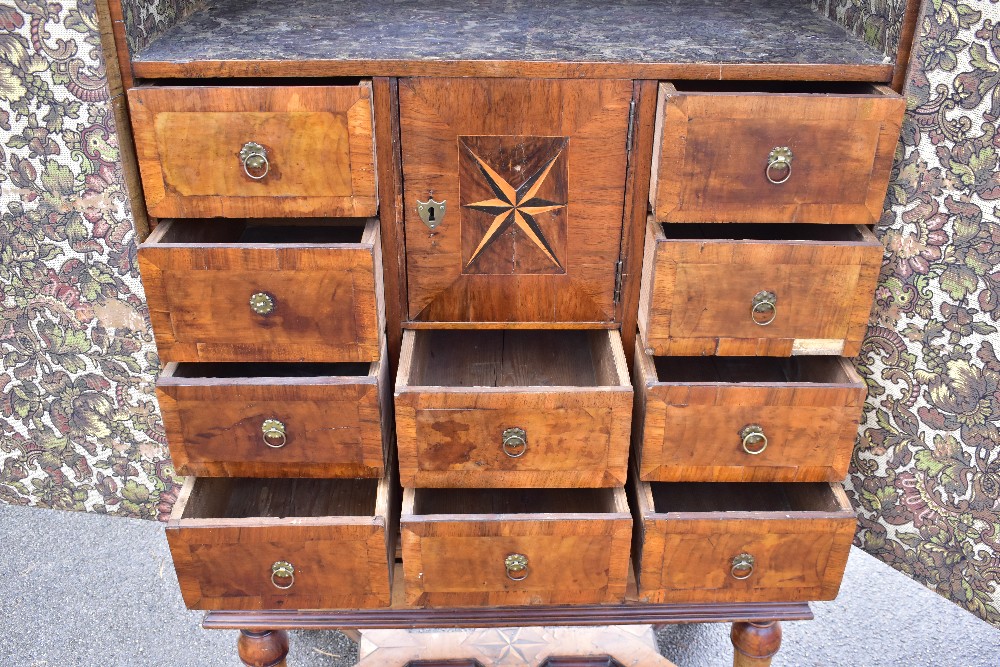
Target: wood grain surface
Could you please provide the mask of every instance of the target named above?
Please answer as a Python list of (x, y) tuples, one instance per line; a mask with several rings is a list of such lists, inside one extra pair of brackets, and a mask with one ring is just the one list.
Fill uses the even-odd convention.
[[(454, 606), (610, 603), (622, 602), (625, 594), (632, 523), (623, 488), (610, 489), (507, 490), (405, 489), (401, 522), (404, 576), (407, 603), (415, 606)], [(522, 582), (509, 580), (504, 563), (506, 557), (514, 552), (528, 557), (527, 576)]]
[[(405, 331), (395, 401), (401, 482), (407, 487), (621, 487), (626, 479), (632, 390), (618, 331)], [(503, 450), (503, 432), (515, 427), (525, 430), (527, 446), (510, 449), (512, 456)]]
[[(903, 98), (886, 86), (861, 86), (866, 91), (853, 94), (694, 91), (680, 90), (666, 82), (660, 88), (651, 195), (655, 218), (664, 222), (732, 222), (874, 224), (880, 217), (905, 107)], [(770, 152), (779, 146), (792, 149), (791, 173), (785, 183), (771, 184), (765, 175)]]
[[(840, 588), (857, 520), (845, 493), (839, 485), (815, 484), (713, 484), (637, 482), (632, 495), (633, 510), (641, 538), (641, 548), (634, 553), (641, 601), (679, 603), (832, 600)], [(731, 574), (733, 558), (744, 553), (754, 557), (753, 571), (741, 581)]]
[(374, 78), (372, 82), (375, 124), (377, 184), (379, 203), (380, 234), (382, 245), (382, 266), (389, 376), (394, 379), (397, 370), (402, 331), (401, 324), (406, 312), (406, 271), (403, 220), (403, 195), (399, 129), (398, 84), (396, 79)]
[[(189, 477), (174, 508), (166, 532), (185, 604), (192, 609), (250, 609), (360, 608), (389, 605), (391, 585), (387, 546), (394, 536), (387, 530), (394, 486), (390, 480), (264, 480), (195, 478)], [(272, 564), (283, 560), (294, 565), (294, 581), (286, 591), (272, 584)]]
[[(642, 481), (671, 481), (838, 482), (845, 479), (854, 447), (867, 388), (849, 360), (839, 357), (750, 358), (698, 357), (649, 357), (639, 343), (636, 347), (635, 371), (637, 391), (635, 452)], [(761, 454), (751, 455), (743, 447), (743, 428), (759, 424), (768, 440)], [(761, 448), (760, 441), (751, 443), (751, 452)]]
[[(827, 354), (854, 356), (858, 353), (867, 323), (884, 248), (868, 228), (860, 226), (706, 225), (665, 225), (650, 220), (648, 224), (638, 322), (647, 354), (660, 355), (782, 356), (802, 354)], [(754, 295), (766, 290), (776, 294), (776, 314), (772, 323), (761, 327), (750, 318)]]
[[(361, 221), (321, 221), (302, 227), (257, 227), (238, 220), (215, 221), (209, 225), (194, 221), (166, 221), (139, 248), (138, 256), (160, 359), (165, 362), (205, 361), (224, 362), (249, 361), (297, 362), (308, 361), (370, 361), (378, 359), (384, 330), (380, 242), (378, 220)], [(275, 310), (269, 315), (260, 315), (251, 310), (249, 300), (255, 292), (271, 295)]]
[[(157, 393), (174, 467), (182, 475), (250, 477), (380, 477), (384, 474), (383, 414), (388, 420), (391, 413), (387, 370), (384, 359), (369, 363), (325, 364), (166, 364), (157, 381)], [(262, 428), (265, 420), (279, 420), (285, 429), (285, 438), (265, 440)]]
[[(184, 217), (373, 216), (377, 210), (375, 186), (371, 82), (350, 86), (215, 87), (187, 86), (146, 86), (128, 90), (138, 159), (149, 213), (158, 217)], [(239, 154), (247, 142), (255, 142), (266, 148), (270, 171), (257, 181), (246, 174)]]
[[(632, 90), (631, 81), (490, 79), (404, 79), (399, 84), (401, 120), (409, 315), (415, 321), (522, 322), (609, 322), (615, 319), (614, 286), (621, 235), (625, 192), (627, 127)], [(431, 198), (449, 203), (443, 222), (431, 231), (417, 215), (416, 203)]]

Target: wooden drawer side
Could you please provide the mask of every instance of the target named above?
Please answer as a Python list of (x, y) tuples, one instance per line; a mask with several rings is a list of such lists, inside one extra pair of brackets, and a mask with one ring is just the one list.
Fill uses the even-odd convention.
[[(388, 484), (383, 480), (367, 506), (368, 516), (355, 514), (357, 501), (336, 495), (335, 480), (314, 480), (301, 501), (295, 499), (292, 505), (306, 514), (298, 516), (231, 516), (232, 498), (246, 491), (246, 480), (211, 480), (188, 478), (167, 527), (167, 537), (185, 604), (192, 609), (264, 609), (353, 608), (388, 606), (390, 602), (390, 570), (387, 560)], [(280, 590), (272, 578), (274, 564), (284, 561), (294, 566), (294, 581), (280, 576), (276, 582), (289, 588)], [(279, 492), (287, 492), (293, 480), (284, 480), (278, 489), (278, 480), (252, 480), (265, 490), (270, 483), (275, 504), (280, 502)], [(316, 504), (327, 499), (315, 491), (328, 488), (330, 509), (341, 513), (315, 516)], [(256, 504), (268, 503), (269, 493), (263, 489)], [(227, 501), (226, 490), (233, 495)]]
[[(239, 362), (370, 361), (377, 359), (384, 334), (384, 311), (379, 307), (382, 276), (375, 271), (375, 247), (378, 243), (378, 220), (367, 221), (359, 243), (240, 243), (230, 234), (224, 242), (162, 242), (182, 226), (186, 235), (194, 233), (189, 222), (165, 221), (139, 248), (139, 261), (160, 357), (165, 361)], [(249, 305), (252, 294), (264, 293), (273, 301), (273, 313), (257, 315)]]
[[(905, 108), (904, 99), (886, 86), (862, 85), (856, 94), (679, 91), (673, 84), (663, 83), (659, 92), (651, 201), (656, 219), (665, 222), (760, 222), (874, 224), (880, 216)], [(766, 174), (771, 155), (780, 150), (791, 151), (791, 171), (784, 183), (770, 183)], [(771, 175), (777, 181), (785, 177), (781, 167)]]
[[(384, 457), (380, 397), (382, 362), (347, 364), (316, 364), (316, 372), (357, 374), (302, 377), (212, 377), (216, 364), (167, 364), (157, 380), (157, 393), (175, 469), (183, 475), (251, 477), (381, 477), (384, 471)], [(280, 434), (264, 438), (267, 421), (277, 421)], [(278, 364), (275, 372), (298, 372), (300, 364)], [(245, 368), (249, 374), (262, 364), (225, 364)]]
[[(839, 482), (846, 476), (857, 434), (867, 389), (848, 359), (837, 357), (759, 358), (752, 359), (675, 357), (654, 359), (637, 346), (636, 371), (641, 407), (637, 410), (636, 443), (639, 477), (644, 481)], [(745, 367), (745, 375), (738, 382), (714, 379), (720, 368)], [(744, 450), (745, 429), (758, 427), (767, 441), (753, 436)], [(808, 364), (806, 378), (784, 377), (788, 368), (801, 368)]]
[[(149, 213), (158, 217), (261, 217), (335, 215), (363, 217), (377, 214), (374, 168), (374, 136), (370, 81), (353, 86), (235, 87), (141, 86), (128, 91), (138, 161)], [(266, 150), (267, 170), (244, 171), (240, 150), (252, 141)]]
[[(640, 601), (660, 603), (757, 602), (781, 602), (834, 599), (839, 589), (853, 537), (856, 519), (841, 487), (831, 485), (823, 492), (835, 505), (813, 509), (724, 511), (707, 510), (670, 512), (657, 511), (649, 484), (639, 482), (637, 492), (644, 537), (638, 571)], [(753, 570), (736, 569), (736, 558), (752, 556)], [(809, 494), (822, 486), (807, 485)], [(700, 485), (705, 491), (722, 485)], [(763, 490), (775, 485), (751, 485)]]
[[(661, 224), (649, 220), (646, 238), (656, 250), (647, 254), (644, 275), (648, 285), (639, 320), (645, 350), (655, 355), (786, 356), (815, 354), (848, 355), (858, 352), (869, 316), (884, 248), (866, 227), (841, 227), (834, 236), (843, 239), (787, 240), (761, 240), (718, 237), (696, 238), (669, 238)], [(774, 320), (760, 326), (751, 317), (756, 298), (769, 292), (774, 300)], [(751, 229), (771, 227), (750, 225)]]
[[(625, 592), (632, 524), (623, 489), (552, 491), (560, 494), (598, 492), (612, 501), (604, 512), (547, 512), (543, 503), (536, 513), (501, 513), (421, 514), (415, 511), (415, 497), (424, 490), (405, 489), (401, 523), (407, 603), (417, 606), (459, 606), (600, 603), (622, 602)], [(504, 559), (514, 554), (527, 556), (527, 577), (516, 582), (508, 577)]]
[[(552, 359), (546, 355), (517, 348), (536, 332), (456, 332), (444, 338), (428, 336), (426, 331), (406, 331), (404, 337), (395, 403), (402, 485), (424, 487), (534, 487), (623, 486), (626, 476), (632, 395), (619, 334), (615, 331), (569, 332), (572, 341), (593, 345), (592, 354), (568, 354), (566, 360), (590, 366), (568, 370), (537, 370)], [(447, 348), (464, 343), (469, 336), (482, 340), (466, 355), (463, 351), (451, 359)], [(507, 365), (522, 363), (536, 365), (533, 377)], [(588, 377), (577, 385), (558, 384), (573, 375)], [(518, 430), (523, 441), (511, 448), (509, 434)], [(560, 332), (538, 332), (543, 339), (561, 340)], [(458, 369), (452, 378), (443, 370), (450, 364)], [(471, 367), (482, 377), (465, 377)], [(497, 373), (485, 369), (494, 364)], [(545, 347), (559, 345), (550, 341)]]

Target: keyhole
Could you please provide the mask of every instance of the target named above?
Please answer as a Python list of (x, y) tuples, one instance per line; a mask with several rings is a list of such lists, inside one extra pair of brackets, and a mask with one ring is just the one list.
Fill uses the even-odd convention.
[(431, 206), (433, 207), (429, 207), (428, 211), (429, 213), (428, 218), (428, 222), (434, 222), (435, 220), (435, 207)]

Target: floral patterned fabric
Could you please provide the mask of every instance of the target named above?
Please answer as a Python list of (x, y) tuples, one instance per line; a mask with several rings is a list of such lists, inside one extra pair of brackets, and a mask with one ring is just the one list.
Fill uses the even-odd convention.
[(178, 493), (153, 392), (153, 379), (159, 365), (150, 331), (144, 296), (135, 264), (136, 241), (126, 199), (94, 5), (89, 2), (61, 4), (18, 0), (11, 4), (0, 1), (0, 193), (0, 501), (112, 513), (145, 518), (164, 518)]
[(848, 485), (860, 515), (858, 545), (993, 624), (1000, 626), (1000, 345), (1000, 223), (1000, 185), (998, 119), (1000, 115), (1000, 3), (931, 0), (920, 18), (907, 90), (908, 111), (883, 219), (878, 231), (887, 248), (872, 323), (858, 363), (870, 386), (865, 418)]
[[(861, 516), (857, 540), (862, 547), (994, 624), (1000, 625), (1000, 304), (1000, 179), (997, 126), (1000, 109), (1000, 4), (995, 0), (927, 0), (919, 25), (907, 95), (909, 108), (886, 211), (878, 231), (888, 248), (872, 324), (858, 364), (871, 390), (848, 488)], [(0, 301), (0, 501), (164, 519), (178, 492), (152, 390), (158, 365), (135, 263), (135, 240), (125, 196), (93, 5), (89, 1), (52, 4), (31, 0), (0, 0)], [(897, 43), (902, 0), (815, 0), (816, 6), (890, 54)], [(131, 48), (141, 48), (177, 15), (196, 5), (189, 0), (125, 0)]]
[(900, 42), (900, 33), (907, 0), (813, 0), (813, 8), (838, 22), (851, 32), (865, 40), (865, 42), (894, 59)]
[(123, 16), (126, 27), (126, 38), (130, 52), (134, 54), (146, 46), (166, 29), (176, 23), (178, 19), (189, 14), (203, 4), (201, 0), (121, 0)]

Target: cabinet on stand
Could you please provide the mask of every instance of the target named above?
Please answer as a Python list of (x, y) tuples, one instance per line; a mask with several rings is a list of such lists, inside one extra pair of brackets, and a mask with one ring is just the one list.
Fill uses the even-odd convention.
[(430, 1), (174, 0), (167, 15), (146, 22), (141, 0), (99, 0), (110, 71), (122, 81), (116, 106), (138, 228), (151, 230), (138, 252), (162, 369), (156, 388), (176, 469), (188, 478), (166, 530), (183, 596), (188, 607), (208, 610), (205, 628), (241, 628), (240, 656), (247, 665), (281, 665), (289, 648), (285, 630), (731, 622), (737, 666), (766, 666), (780, 645), (780, 621), (812, 618), (808, 602), (836, 597), (854, 532), (854, 514), (842, 487), (864, 401), (865, 387), (850, 362), (864, 335), (883, 252), (871, 229), (880, 217), (904, 110), (899, 90), (919, 3), (909, 0), (884, 50), (873, 48), (807, 0)]

